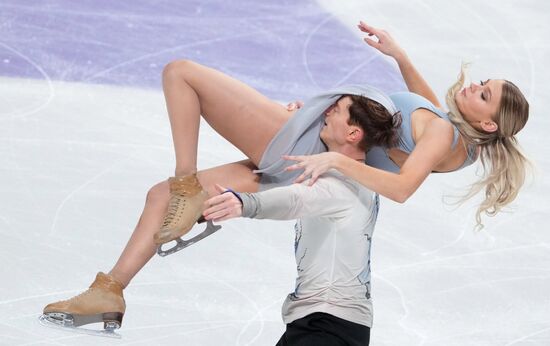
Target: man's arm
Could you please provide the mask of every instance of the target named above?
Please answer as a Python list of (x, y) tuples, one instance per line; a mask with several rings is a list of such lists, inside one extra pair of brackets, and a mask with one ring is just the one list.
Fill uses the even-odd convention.
[(213, 197), (206, 202), (206, 208), (203, 214), (207, 220), (211, 219), (219, 221), (241, 216), (245, 217), (261, 219), (290, 220), (307, 216), (312, 217), (319, 216), (336, 217), (345, 215), (350, 206), (352, 191), (335, 177), (323, 177), (312, 187), (305, 184), (295, 184), (256, 193), (245, 193), (239, 194), (240, 200), (234, 193), (226, 193), (227, 189), (219, 187), (220, 195)]

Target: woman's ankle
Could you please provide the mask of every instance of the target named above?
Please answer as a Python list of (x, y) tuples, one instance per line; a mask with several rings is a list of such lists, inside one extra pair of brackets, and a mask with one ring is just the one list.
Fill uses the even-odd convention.
[(197, 173), (197, 171), (196, 169), (192, 169), (184, 168), (180, 169), (176, 168), (175, 172), (175, 176), (178, 177), (183, 177), (195, 174)]
[(131, 279), (132, 278), (128, 278), (127, 276), (120, 273), (113, 269), (107, 273), (111, 276), (123, 286), (123, 289), (125, 289), (128, 285)]

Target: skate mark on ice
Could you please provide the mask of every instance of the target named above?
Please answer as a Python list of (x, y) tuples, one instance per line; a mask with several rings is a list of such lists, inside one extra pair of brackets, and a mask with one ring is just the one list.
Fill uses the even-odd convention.
[(81, 290), (85, 290), (89, 287), (86, 287), (82, 288), (70, 290), (52, 292), (45, 294), (28, 296), (17, 298), (6, 300), (0, 301), (0, 305), (14, 303), (32, 299), (41, 298), (59, 295), (77, 294), (78, 293), (83, 291)]
[[(14, 148), (14, 138), (11, 134), (16, 133), (14, 120), (24, 118), (30, 115), (37, 113), (48, 106), (55, 96), (55, 92), (51, 78), (42, 67), (27, 56), (14, 48), (0, 41), (0, 46), (8, 50), (17, 55), (37, 69), (43, 76), (48, 85), (49, 93), (48, 99), (45, 102), (38, 106), (29, 110), (20, 112), (16, 111), (12, 111), (6, 114), (6, 118), (1, 117), (3, 115), (0, 112), (0, 120), (8, 120), (10, 126), (9, 147), (9, 152), (14, 164), (19, 171), (23, 171), (17, 159), (17, 155)], [(35, 201), (33, 197), (32, 199), (33, 194), (26, 181), (20, 175), (16, 175), (16, 179), (22, 184), (19, 185), (23, 187), (30, 198), (29, 199), (34, 205)], [(36, 204), (33, 206), (37, 207)]]
[[(250, 321), (254, 321), (257, 315), (262, 316), (261, 310), (255, 301), (249, 298), (247, 295), (243, 294), (239, 288), (233, 285), (228, 282), (218, 279), (207, 274), (206, 276), (223, 285), (229, 288), (235, 292), (251, 305), (256, 312), (245, 326), (242, 328), (236, 341), (236, 345), (238, 345), (241, 337), (243, 333), (243, 329), (249, 325)], [(255, 334), (253, 339), (256, 339), (263, 332), (264, 326), (264, 322), (262, 319), (260, 322), (260, 330)]]
[[(233, 291), (239, 296), (243, 298), (255, 311), (255, 313), (252, 318), (247, 320), (247, 324), (241, 329), (241, 332), (237, 338), (236, 344), (237, 346), (245, 328), (252, 322), (256, 320), (256, 316), (263, 316), (262, 311), (254, 300), (251, 299), (246, 295), (242, 293), (240, 288), (231, 284), (227, 281), (221, 280), (205, 273), (199, 274), (207, 278), (211, 281), (219, 284), (228, 288)], [(258, 332), (254, 335), (253, 340), (257, 339), (263, 331), (264, 327), (264, 321), (260, 319), (260, 327)], [(174, 264), (170, 261), (170, 266), (174, 272), (178, 272), (179, 268), (174, 268)]]
[[(126, 342), (118, 345), (148, 344), (146, 343), (160, 340), (165, 339), (172, 338), (175, 336), (181, 336), (186, 335), (213, 330), (224, 328), (231, 326), (234, 323), (227, 323), (227, 325), (223, 325), (210, 327), (201, 328), (188, 331), (179, 332), (171, 333), (160, 336), (145, 339), (141, 339), (134, 341)], [(158, 325), (150, 326), (151, 327), (158, 327)], [(209, 323), (209, 321), (205, 321), (204, 323)], [(186, 343), (181, 343), (184, 344)]]
[[(8, 328), (13, 329), (20, 331), (24, 335), (28, 334), (36, 338), (33, 339), (41, 341), (33, 341), (22, 343), (18, 343), (17, 346), (23, 346), (34, 345), (38, 344), (41, 345), (45, 344), (58, 345), (65, 346), (66, 344), (58, 342), (58, 338), (54, 339), (50, 339), (46, 336), (42, 333), (34, 332), (35, 329), (29, 328), (29, 324), (33, 324), (33, 328), (34, 327), (39, 324), (36, 313), (24, 315), (25, 319), (29, 316), (29, 322), (25, 322), (21, 327), (15, 325), (11, 325), (6, 323), (0, 323), (0, 326), (4, 326)], [(7, 335), (0, 335), (0, 341), (6, 341), (2, 338), (7, 337), (11, 337)], [(20, 340), (23, 338), (16, 338)], [(46, 341), (44, 338), (48, 338)], [(13, 343), (14, 345), (17, 343)]]
[[(247, 330), (252, 323), (257, 320), (257, 317), (262, 317), (263, 319), (263, 311), (267, 310), (271, 308), (275, 305), (277, 304), (277, 305), (281, 304), (282, 299), (278, 299), (265, 306), (257, 312), (257, 314), (247, 321), (247, 323), (241, 329), (236, 342), (236, 345), (240, 345), (241, 338)], [(247, 342), (245, 345), (249, 345), (251, 344), (258, 339), (261, 335), (261, 331), (263, 331), (263, 327), (262, 330), (254, 336), (254, 338)], [(261, 319), (262, 326), (266, 323), (262, 320)]]
[(48, 234), (50, 237), (55, 235), (56, 231), (56, 227), (59, 216), (61, 212), (68, 200), (69, 200), (79, 192), (85, 188), (89, 185), (108, 173), (113, 170), (114, 167), (125, 164), (130, 161), (134, 157), (130, 157), (117, 162), (109, 166), (76, 188), (72, 191), (62, 200), (60, 204), (56, 210), (50, 231)]
[(536, 336), (545, 332), (550, 331), (550, 327), (549, 327), (538, 330), (532, 333), (519, 338), (509, 342), (503, 346), (512, 346), (523, 341), (528, 341), (529, 339), (530, 338)]
[(325, 24), (335, 18), (331, 15), (327, 15), (324, 19), (320, 21), (318, 25), (314, 28), (311, 31), (308, 35), (303, 45), (302, 54), (302, 59), (308, 78), (315, 87), (319, 89), (322, 89), (320, 85), (316, 81), (314, 78), (309, 65), (307, 56), (308, 48), (314, 34), (318, 32)]
[(403, 314), (400, 319), (396, 322), (405, 330), (416, 336), (420, 339), (419, 345), (423, 345), (426, 340), (426, 337), (418, 332), (418, 331), (411, 328), (406, 325), (404, 321), (409, 317), (410, 311), (403, 292), (395, 283), (388, 279), (380, 275), (376, 275), (375, 280), (380, 280), (384, 282), (393, 288), (397, 292), (403, 310)]
[(546, 244), (531, 244), (529, 245), (523, 245), (504, 248), (487, 250), (482, 250), (453, 256), (443, 257), (439, 257), (431, 260), (421, 261), (414, 263), (396, 266), (387, 269), (383, 269), (376, 271), (379, 273), (388, 273), (399, 270), (413, 268), (430, 264), (437, 264), (442, 265), (444, 261), (466, 258), (473, 256), (496, 254), (501, 253), (507, 251), (522, 250), (527, 249), (535, 249), (539, 247), (543, 247), (544, 248)]
[(125, 66), (129, 65), (154, 57), (159, 56), (163, 54), (172, 52), (176, 52), (183, 49), (226, 41), (227, 40), (235, 39), (249, 36), (253, 36), (257, 34), (257, 32), (250, 33), (229, 36), (220, 38), (215, 38), (207, 40), (180, 45), (171, 47), (152, 53), (145, 54), (135, 58), (119, 63), (101, 71), (97, 72), (90, 76), (83, 79), (82, 82), (90, 82), (97, 78), (99, 78), (112, 71)]
[(466, 233), (466, 229), (471, 229), (469, 228), (471, 227), (466, 224), (464, 224), (460, 227), (461, 231), (460, 232), (455, 239), (449, 242), (448, 243), (430, 251), (422, 252), (422, 256), (433, 256), (437, 254), (440, 251), (444, 249), (449, 248), (457, 244), (465, 237)]
[(40, 105), (30, 110), (24, 111), (21, 113), (16, 112), (12, 112), (7, 114), (13, 119), (15, 117), (24, 117), (33, 114), (37, 113), (41, 110), (47, 107), (51, 102), (55, 96), (55, 92), (51, 78), (49, 76), (43, 68), (28, 57), (14, 48), (0, 41), (0, 46), (12, 52), (20, 57), (26, 61), (38, 70), (43, 76), (48, 85), (49, 93), (48, 99)]

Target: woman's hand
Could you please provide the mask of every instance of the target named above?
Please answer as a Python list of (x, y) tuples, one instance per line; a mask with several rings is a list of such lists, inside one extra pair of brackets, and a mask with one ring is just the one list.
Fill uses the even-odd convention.
[(205, 210), (203, 211), (203, 215), (206, 220), (222, 221), (241, 216), (242, 214), (242, 204), (238, 198), (228, 189), (216, 184), (215, 187), (220, 194), (209, 199), (205, 202)]
[(320, 154), (301, 156), (294, 156), (284, 155), (282, 159), (298, 162), (288, 167), (284, 171), (305, 170), (294, 182), (296, 183), (300, 183), (310, 177), (308, 185), (310, 186), (314, 184), (321, 175), (336, 166), (336, 162), (341, 154), (334, 152), (325, 152)]
[[(363, 32), (367, 33), (368, 37), (365, 37), (364, 40), (367, 44), (374, 48), (378, 50), (382, 53), (391, 57), (397, 60), (405, 54), (404, 51), (396, 42), (386, 30), (378, 29), (371, 26), (367, 24), (362, 21), (361, 20), (357, 27)], [(377, 37), (377, 41), (369, 37), (373, 36)]]
[(304, 103), (302, 101), (298, 100), (293, 102), (292, 102), (288, 104), (286, 108), (288, 112), (289, 111), (292, 111), (297, 110), (303, 107)]

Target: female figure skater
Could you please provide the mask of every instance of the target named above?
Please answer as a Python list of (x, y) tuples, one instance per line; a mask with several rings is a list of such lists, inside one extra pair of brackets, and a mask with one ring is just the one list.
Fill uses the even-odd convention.
[[(433, 92), (403, 51), (388, 33), (361, 22), (358, 29), (379, 40), (366, 37), (365, 43), (396, 59), (409, 91), (387, 97), (373, 88), (344, 88), (321, 95), (307, 102), (302, 109), (290, 111), (244, 84), (210, 68), (188, 61), (176, 61), (167, 65), (163, 72), (163, 85), (172, 131), (176, 157), (175, 177), (155, 185), (148, 192), (144, 210), (126, 247), (109, 274), (99, 273), (89, 290), (74, 298), (45, 306), (44, 314), (70, 324), (74, 318), (86, 323), (103, 321), (113, 328), (119, 328), (125, 308), (122, 290), (155, 253), (158, 245), (179, 237), (189, 231), (203, 211), (207, 193), (215, 195), (215, 183), (244, 192), (253, 192), (270, 187), (282, 185), (311, 176), (311, 183), (328, 168), (334, 168), (370, 189), (398, 202), (407, 200), (431, 172), (450, 172), (471, 164), (479, 157), (487, 174), (472, 189), (471, 196), (485, 187), (485, 199), (479, 207), (476, 217), (479, 225), (482, 212), (493, 215), (515, 198), (524, 181), (526, 160), (519, 150), (515, 136), (527, 122), (529, 105), (521, 92), (513, 83), (503, 80), (489, 80), (462, 88), (464, 73), (449, 90), (446, 99), (450, 112), (445, 113)], [(391, 113), (400, 112), (402, 118), (399, 145), (392, 148), (372, 148), (367, 155), (366, 165), (335, 153), (326, 153), (318, 137), (324, 122), (324, 113), (342, 94), (362, 94), (384, 106)], [(199, 120), (201, 113), (210, 126), (245, 154), (250, 159), (198, 172), (196, 165)], [(285, 165), (281, 157), (284, 153), (297, 163)], [(261, 177), (253, 172), (257, 167), (263, 173)]]

